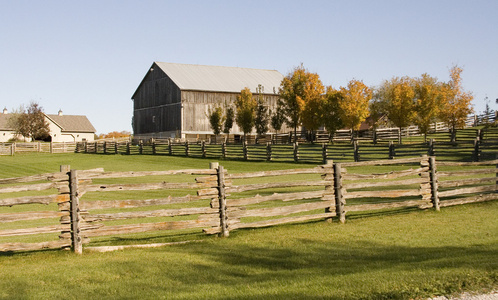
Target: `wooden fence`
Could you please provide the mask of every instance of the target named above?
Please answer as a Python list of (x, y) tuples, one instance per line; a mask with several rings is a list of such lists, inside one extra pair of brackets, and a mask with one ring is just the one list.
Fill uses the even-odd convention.
[[(8, 198), (0, 197), (0, 251), (25, 251), (72, 247), (73, 251), (81, 253), (83, 244), (89, 244), (84, 249), (102, 251), (107, 251), (129, 247), (147, 247), (165, 245), (161, 243), (142, 245), (96, 246), (94, 241), (107, 237), (117, 237), (124, 240), (131, 235), (153, 232), (193, 232), (229, 236), (230, 231), (243, 228), (256, 228), (312, 220), (333, 220), (346, 221), (346, 215), (362, 214), (373, 210), (396, 209), (409, 207), (439, 209), (446, 206), (494, 200), (498, 200), (498, 160), (473, 163), (436, 162), (435, 157), (422, 156), (417, 158), (372, 161), (356, 163), (335, 163), (329, 160), (326, 164), (311, 168), (232, 174), (215, 162), (209, 169), (130, 172), (105, 172), (101, 169), (79, 171), (61, 167), (61, 172), (0, 180), (0, 194), (6, 194)], [(33, 207), (32, 211), (18, 210), (18, 205), (29, 205)], [(380, 166), (375, 173), (369, 172), (369, 166)], [(12, 238), (21, 239), (16, 242), (5, 242)], [(37, 196), (25, 196), (28, 192)], [(28, 222), (28, 229), (22, 222)], [(22, 228), (13, 228), (15, 224)]]
[(32, 142), (20, 143), (17, 142), (13, 143), (0, 143), (0, 155), (13, 155), (16, 153), (39, 152), (52, 153), (73, 153), (76, 151), (76, 147), (77, 143), (75, 142), (47, 143), (49, 142)]
[(136, 146), (129, 142), (96, 142), (78, 143), (76, 151), (88, 153), (115, 154), (170, 155), (217, 159), (232, 159), (262, 161), (301, 162), (318, 164), (324, 163), (328, 160), (341, 161), (364, 161), (384, 159), (415, 157), (422, 155), (437, 156), (441, 160), (449, 160), (476, 161), (494, 159), (498, 150), (498, 128), (492, 128), (486, 131), (476, 130), (460, 131), (457, 142), (442, 141), (439, 137), (425, 142), (398, 144), (392, 141), (385, 143), (375, 143), (360, 141), (351, 142), (312, 144), (274, 144), (270, 143), (262, 144), (250, 144), (246, 142), (239, 144), (231, 144), (224, 142), (220, 144), (209, 144), (204, 141), (196, 142), (176, 142), (172, 139), (164, 140), (153, 140), (148, 143), (139, 142)]

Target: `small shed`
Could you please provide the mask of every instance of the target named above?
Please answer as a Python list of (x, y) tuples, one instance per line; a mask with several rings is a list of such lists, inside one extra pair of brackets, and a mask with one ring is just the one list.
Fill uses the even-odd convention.
[[(274, 110), (278, 100), (278, 89), (283, 78), (282, 74), (277, 71), (234, 67), (212, 66), (154, 62), (139, 85), (132, 97), (133, 103), (133, 123), (134, 136), (141, 139), (174, 137), (187, 139), (194, 138), (206, 138), (212, 134), (207, 115), (209, 107), (229, 105), (233, 105), (241, 90), (247, 87), (255, 95), (260, 84), (263, 88), (263, 94), (268, 107)], [(236, 134), (243, 134), (235, 123), (231, 133)]]

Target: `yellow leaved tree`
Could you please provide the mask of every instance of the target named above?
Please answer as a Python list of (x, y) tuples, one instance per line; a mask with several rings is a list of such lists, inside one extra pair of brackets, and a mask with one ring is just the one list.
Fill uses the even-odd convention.
[(442, 84), (438, 82), (436, 78), (429, 76), (426, 72), (418, 78), (414, 79), (415, 105), (415, 111), (414, 122), (419, 128), (420, 132), (424, 134), (424, 139), (426, 140), (431, 124), (435, 123), (442, 110)]
[(362, 122), (365, 121), (369, 114), (369, 102), (373, 95), (372, 90), (361, 81), (353, 79), (348, 83), (347, 88), (341, 87), (340, 89), (342, 96), (339, 103), (341, 114), (341, 118), (344, 124), (354, 131), (358, 131)]
[(456, 129), (463, 128), (468, 115), (473, 112), (472, 102), (473, 98), (472, 93), (463, 91), (461, 74), (463, 69), (455, 65), (450, 71), (450, 81), (442, 86), (442, 109), (440, 115), (441, 120), (446, 123), (450, 129), (452, 142), (456, 142)]

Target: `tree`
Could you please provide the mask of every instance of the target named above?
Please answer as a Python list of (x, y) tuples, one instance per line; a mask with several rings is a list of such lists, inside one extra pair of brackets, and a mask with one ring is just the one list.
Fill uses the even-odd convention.
[(455, 65), (450, 71), (450, 81), (442, 86), (442, 110), (440, 116), (443, 121), (447, 124), (451, 131), (451, 139), (454, 143), (456, 140), (456, 130), (464, 127), (468, 115), (473, 112), (472, 103), (473, 98), (472, 94), (463, 90), (461, 75), (463, 69)]
[[(324, 88), (317, 74), (308, 72), (301, 63), (301, 66), (295, 68), (293, 72), (288, 74), (282, 81), (279, 90), (280, 97), (282, 101), (285, 113), (287, 117), (286, 123), (294, 129), (294, 142), (297, 142), (297, 126), (302, 125), (303, 117), (303, 112), (306, 108), (306, 112), (304, 118), (305, 123), (312, 128), (315, 128), (313, 117), (315, 112), (316, 103), (324, 92)], [(308, 108), (305, 107), (308, 102)]]
[(45, 120), (45, 116), (43, 112), (43, 108), (39, 104), (35, 102), (31, 102), (26, 110), (22, 105), (19, 109), (10, 119), (10, 125), (14, 130), (16, 135), (25, 137), (34, 140), (41, 139), (45, 139), (49, 137), (49, 133), (50, 131), (48, 122)]
[(426, 72), (418, 78), (414, 79), (415, 105), (415, 111), (414, 122), (419, 128), (420, 132), (424, 134), (424, 140), (427, 140), (427, 133), (429, 132), (431, 124), (435, 123), (441, 110), (441, 87), (436, 78), (429, 76)]
[(246, 135), (251, 132), (254, 125), (254, 114), (257, 103), (249, 89), (247, 87), (241, 91), (241, 95), (237, 96), (236, 105), (236, 118), (235, 120), (237, 124), (242, 130), (244, 134), (244, 141), (246, 141)]
[(235, 116), (235, 113), (233, 107), (230, 105), (225, 105), (225, 115), (224, 119), (225, 119), (223, 127), (223, 133), (224, 133), (228, 136), (230, 132), (231, 128), (232, 129)]
[[(382, 99), (385, 103), (383, 105), (390, 121), (396, 126), (400, 128), (400, 133), (402, 128), (412, 124), (415, 117), (415, 94), (413, 86), (413, 81), (410, 77), (404, 76), (406, 77), (394, 77), (390, 80), (384, 82), (380, 89)], [(401, 133), (399, 136), (399, 140), (401, 143)]]
[(327, 89), (324, 99), (322, 107), (322, 123), (329, 134), (330, 141), (332, 141), (334, 135), (336, 131), (344, 126), (344, 124), (341, 118), (341, 113), (340, 102), (342, 101), (343, 97), (341, 92), (332, 88), (330, 85)]
[(264, 98), (263, 93), (264, 88), (260, 85), (259, 84), (257, 89), (258, 93), (257, 102), (255, 113), (254, 123), (256, 131), (258, 137), (261, 136), (267, 132), (269, 128), (269, 117), (268, 108), (266, 104), (266, 102)]
[(271, 117), (271, 125), (274, 130), (275, 130), (277, 134), (279, 130), (281, 130), (283, 124), (286, 120), (286, 118), (283, 106), (282, 100), (279, 99), (277, 102), (276, 108), (274, 112), (270, 111)]
[(309, 140), (314, 141), (314, 132), (319, 129), (322, 124), (323, 116), (323, 110), (324, 96), (323, 96), (325, 89), (317, 73), (311, 73), (307, 72), (306, 75), (307, 79), (305, 82), (305, 88), (302, 97), (304, 101), (304, 106), (301, 115), (302, 120), (302, 124), (306, 129), (310, 131)]
[(354, 131), (358, 131), (362, 122), (365, 121), (369, 113), (369, 102), (372, 97), (372, 91), (361, 81), (353, 79), (348, 83), (347, 88), (341, 87), (342, 98), (339, 104), (341, 109), (343, 122)]
[(304, 103), (303, 96), (305, 88), (305, 83), (307, 79), (306, 73), (307, 73), (302, 64), (300, 67), (296, 67), (293, 72), (284, 77), (281, 83), (279, 90), (280, 97), (282, 101), (285, 114), (287, 117), (286, 121), (289, 126), (293, 128), (294, 134), (294, 142), (297, 142), (297, 128), (301, 123), (301, 113), (304, 107)]
[(209, 120), (210, 126), (215, 136), (215, 142), (216, 144), (216, 139), (218, 134), (220, 134), (223, 121), (223, 109), (219, 106), (215, 106), (214, 108), (210, 107), (209, 106), (207, 116)]

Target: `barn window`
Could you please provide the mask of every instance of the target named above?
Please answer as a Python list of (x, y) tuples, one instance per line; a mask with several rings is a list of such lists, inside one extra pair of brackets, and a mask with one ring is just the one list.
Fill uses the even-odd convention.
[(152, 123), (155, 123), (155, 117), (157, 116), (152, 116)]

